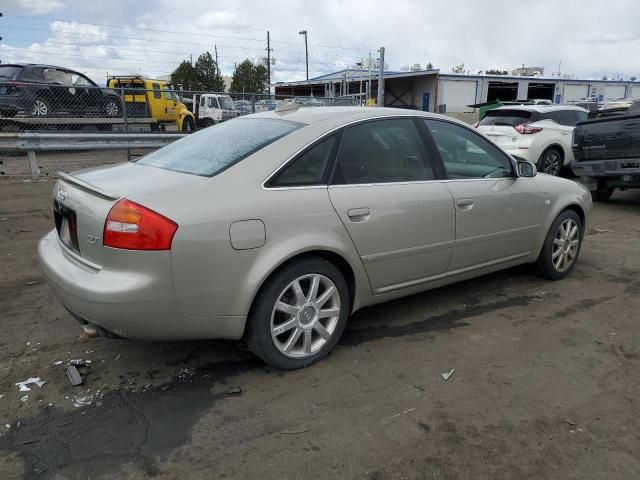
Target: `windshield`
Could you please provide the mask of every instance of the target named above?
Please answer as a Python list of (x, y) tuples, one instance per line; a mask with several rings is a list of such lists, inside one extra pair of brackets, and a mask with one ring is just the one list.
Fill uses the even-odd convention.
[(0, 66), (0, 78), (2, 78), (15, 79), (20, 72), (21, 72), (23, 67), (17, 66), (5, 65), (7, 66)]
[(224, 109), (225, 110), (231, 110), (235, 109), (235, 106), (233, 100), (229, 97), (218, 97), (219, 102), (220, 104), (220, 108)]
[(276, 140), (302, 127), (303, 124), (289, 121), (269, 119), (234, 119), (202, 130), (179, 140), (140, 159), (137, 163), (179, 172), (205, 176), (213, 176)]
[(491, 125), (492, 126), (509, 126), (514, 127), (518, 125), (530, 122), (532, 119), (532, 112), (524, 110), (504, 109), (497, 109), (488, 111), (485, 117), (479, 122), (479, 126)]

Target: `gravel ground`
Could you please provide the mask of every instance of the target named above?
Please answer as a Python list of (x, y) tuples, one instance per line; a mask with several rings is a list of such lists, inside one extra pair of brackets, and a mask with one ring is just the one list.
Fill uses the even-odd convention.
[[(526, 268), (518, 268), (367, 309), (354, 315), (334, 353), (312, 368), (286, 373), (274, 371), (253, 357), (241, 343), (212, 341), (164, 343), (79, 338), (79, 326), (54, 299), (43, 282), (35, 255), (36, 240), (52, 226), (49, 197), (52, 179), (35, 184), (2, 179), (0, 189), (0, 479), (21, 478), (219, 478), (518, 479), (640, 479), (640, 322), (640, 192), (616, 193), (609, 204), (597, 204), (578, 265), (566, 280), (552, 283), (536, 277)], [(83, 360), (84, 385), (72, 387), (65, 376), (65, 365), (74, 358)], [(48, 383), (21, 393), (14, 383), (37, 376)], [(455, 370), (447, 381), (440, 374)]]

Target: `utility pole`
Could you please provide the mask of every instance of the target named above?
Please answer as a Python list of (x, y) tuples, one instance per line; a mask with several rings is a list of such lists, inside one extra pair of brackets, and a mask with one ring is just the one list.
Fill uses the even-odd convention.
[(270, 54), (271, 50), (270, 45), (270, 33), (271, 32), (267, 31), (267, 68), (268, 74), (267, 83), (270, 94), (271, 74), (271, 59)]
[(377, 107), (383, 107), (384, 105), (384, 61), (385, 47), (380, 47), (379, 52), (380, 61), (379, 70), (378, 88), (377, 103)]
[(215, 43), (214, 45), (215, 59), (216, 65), (216, 69), (219, 74), (220, 70), (218, 64), (218, 57), (217, 46)]
[(371, 62), (372, 64), (371, 52), (369, 52), (368, 74), (368, 80), (367, 95), (367, 99), (368, 101), (371, 97)]
[(193, 55), (191, 53), (190, 55), (190, 63), (192, 67), (193, 65), (193, 57), (192, 59)]
[(308, 50), (308, 37), (307, 39), (308, 34), (307, 30), (303, 30), (299, 31), (299, 34), (304, 35), (305, 41), (305, 48), (306, 68), (306, 79), (308, 82), (309, 78), (309, 71)]

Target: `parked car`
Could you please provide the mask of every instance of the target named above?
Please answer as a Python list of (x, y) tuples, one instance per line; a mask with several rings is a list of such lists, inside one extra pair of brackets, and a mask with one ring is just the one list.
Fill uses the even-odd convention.
[(79, 320), (87, 334), (147, 339), (243, 338), (258, 357), (281, 369), (305, 367), (324, 357), (336, 344), (351, 313), (364, 307), (521, 264), (534, 262), (542, 275), (554, 281), (567, 276), (576, 263), (591, 209), (589, 190), (570, 180), (537, 174), (533, 163), (517, 161), (466, 124), (440, 115), (401, 109), (344, 107), (302, 108), (286, 102), (275, 111), (248, 115), (201, 130), (133, 162), (61, 175), (53, 190), (55, 228), (38, 243), (38, 254), (46, 280), (62, 304)]
[(166, 125), (174, 125), (179, 132), (190, 133), (196, 129), (195, 116), (180, 99), (176, 93), (176, 89), (168, 82), (163, 80), (146, 78), (135, 75), (109, 77), (107, 83), (108, 87), (122, 90), (127, 112), (134, 116), (148, 116), (157, 122), (150, 125), (154, 130), (160, 128), (164, 129)]
[(573, 151), (575, 160), (571, 165), (573, 171), (592, 192), (594, 199), (598, 201), (608, 201), (616, 188), (623, 190), (630, 188), (640, 188), (640, 100), (628, 104), (626, 110), (620, 111), (620, 105), (612, 106), (611, 111), (603, 110), (599, 112), (600, 116), (580, 122), (575, 128), (573, 136)]
[(573, 159), (571, 147), (571, 136), (576, 123), (587, 118), (588, 111), (579, 107), (567, 105), (523, 105), (521, 106), (505, 106), (488, 111), (485, 117), (476, 124), (479, 131), (484, 134), (509, 153), (523, 158), (537, 165), (538, 171), (558, 176), (562, 168), (570, 163)]
[(38, 64), (1, 64), (0, 69), (0, 114), (9, 117), (20, 115), (35, 117), (49, 117), (59, 115), (70, 116), (95, 116), (118, 117), (122, 115), (121, 99), (113, 90), (98, 87), (91, 79), (81, 73), (62, 67)]
[(245, 115), (253, 113), (253, 107), (250, 101), (246, 100), (236, 100), (234, 101), (236, 112), (237, 110), (238, 115)]
[(264, 111), (275, 110), (277, 106), (277, 101), (273, 99), (262, 99), (264, 100), (260, 100), (255, 103), (255, 107), (256, 113), (262, 112)]

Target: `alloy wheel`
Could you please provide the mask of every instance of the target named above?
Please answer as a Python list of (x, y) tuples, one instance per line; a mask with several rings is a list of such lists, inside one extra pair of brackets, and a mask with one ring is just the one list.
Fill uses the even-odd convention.
[(558, 175), (560, 171), (561, 166), (561, 162), (559, 154), (552, 150), (545, 154), (542, 160), (542, 164), (540, 170), (544, 173), (552, 175)]
[(49, 112), (48, 111), (48, 107), (47, 103), (42, 100), (38, 99), (36, 99), (33, 104), (31, 112), (32, 117), (33, 116), (47, 116)]
[(119, 108), (118, 104), (114, 101), (109, 101), (106, 105), (105, 109), (106, 111), (107, 116), (112, 117), (116, 117), (119, 113)]
[(580, 238), (580, 228), (574, 219), (567, 219), (560, 224), (554, 238), (552, 254), (552, 261), (554, 268), (557, 272), (564, 272), (573, 264), (578, 253)]
[(279, 351), (286, 356), (294, 358), (305, 358), (316, 354), (327, 342), (331, 338), (337, 327), (341, 309), (340, 295), (336, 286), (330, 278), (320, 274), (309, 274), (297, 278), (293, 281), (280, 293), (272, 311), (270, 328), (272, 340)]

